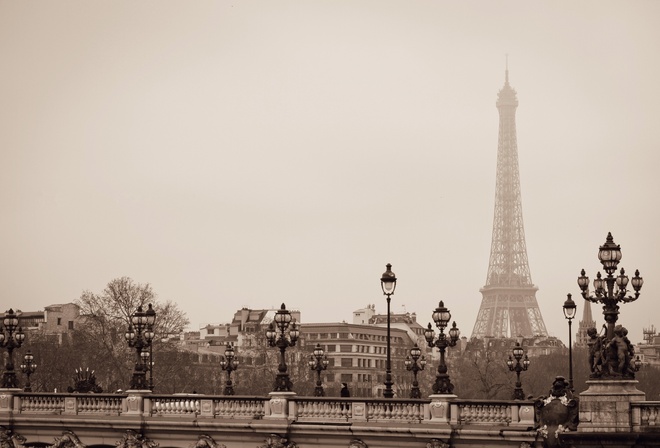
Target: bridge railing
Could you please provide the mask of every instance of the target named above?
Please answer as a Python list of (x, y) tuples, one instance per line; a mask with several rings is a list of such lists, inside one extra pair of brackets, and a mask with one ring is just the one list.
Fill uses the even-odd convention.
[(127, 395), (123, 394), (71, 394), (49, 393), (21, 393), (13, 395), (13, 403), (11, 403), (13, 411), (23, 414), (87, 414), (120, 415), (125, 408), (124, 403)]
[(645, 401), (641, 402), (631, 402), (631, 416), (632, 428), (634, 432), (655, 431), (660, 431), (660, 401)]
[[(459, 399), (453, 396), (433, 395), (427, 399), (342, 398), (336, 397), (310, 397), (298, 396), (293, 393), (271, 393), (269, 397), (241, 396), (216, 396), (196, 394), (153, 394), (148, 391), (130, 391), (121, 394), (29, 393), (16, 390), (0, 392), (0, 412), (21, 414), (118, 415), (138, 415), (142, 417), (185, 417), (205, 419), (283, 419), (302, 422), (373, 422), (439, 423), (458, 425), (485, 425), (531, 427), (534, 423), (533, 403), (529, 401), (497, 400), (473, 400)], [(660, 425), (660, 402), (635, 403), (638, 426), (649, 426)]]

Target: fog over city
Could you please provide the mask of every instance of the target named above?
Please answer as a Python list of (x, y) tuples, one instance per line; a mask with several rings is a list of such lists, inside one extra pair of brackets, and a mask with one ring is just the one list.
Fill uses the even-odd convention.
[[(568, 328), (561, 309), (568, 292), (576, 299), (578, 322), (584, 309), (576, 280), (583, 267), (592, 280), (600, 269), (598, 249), (610, 231), (624, 253), (621, 263), (630, 277), (638, 268), (645, 281), (638, 301), (621, 305), (619, 323), (629, 328), (632, 342), (642, 340), (642, 327), (660, 326), (659, 220), (660, 164), (660, 2), (654, 1), (277, 1), (71, 1), (53, 2), (0, 0), (0, 197), (2, 309), (40, 310), (49, 304), (73, 302), (86, 290), (100, 292), (111, 279), (123, 276), (151, 285), (161, 301), (176, 301), (196, 329), (203, 323), (229, 322), (237, 309), (280, 307), (301, 310), (303, 322), (352, 321), (352, 311), (372, 303), (381, 314), (387, 306), (378, 280), (389, 262), (398, 278), (391, 311), (415, 313), (424, 326), (442, 299), (465, 337), (472, 332), (486, 280), (492, 235), (499, 117), (495, 102), (504, 83), (507, 54), (510, 84), (518, 92), (517, 137), (527, 254), (537, 300), (549, 333), (568, 342)], [(598, 325), (603, 323), (600, 304), (591, 306)]]

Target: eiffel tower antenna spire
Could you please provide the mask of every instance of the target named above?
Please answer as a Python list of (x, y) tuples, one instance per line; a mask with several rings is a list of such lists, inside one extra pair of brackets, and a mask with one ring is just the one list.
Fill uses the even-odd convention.
[(491, 249), (486, 284), (481, 290), (482, 302), (472, 334), (475, 338), (492, 337), (504, 338), (511, 337), (547, 336), (547, 331), (541, 315), (535, 295), (538, 289), (532, 282), (527, 255), (524, 231), (518, 160), (515, 114), (518, 103), (516, 92), (508, 83), (508, 55), (507, 55), (504, 87), (499, 91), (496, 105), (499, 112), (499, 129), (495, 203)]

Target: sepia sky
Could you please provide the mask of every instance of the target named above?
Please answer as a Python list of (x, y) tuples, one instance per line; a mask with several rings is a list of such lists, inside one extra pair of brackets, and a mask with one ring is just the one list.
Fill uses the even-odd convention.
[[(488, 268), (493, 217), (498, 129), (497, 94), (503, 83), (507, 53), (511, 86), (518, 92), (517, 129), (525, 231), (532, 280), (539, 288), (537, 298), (549, 333), (567, 341), (568, 329), (561, 308), (568, 292), (579, 298), (576, 278), (584, 267), (592, 280), (600, 267), (596, 252), (610, 230), (623, 251), (622, 263), (631, 277), (638, 268), (645, 281), (639, 301), (621, 306), (620, 322), (629, 328), (633, 342), (640, 342), (644, 325), (660, 327), (660, 85), (660, 2), (654, 1), (193, 1), (0, 1), (0, 307), (28, 310), (76, 300), (84, 290), (100, 292), (111, 279), (125, 275), (152, 286), (161, 300), (175, 300), (187, 314), (193, 330), (203, 323), (228, 322), (239, 307), (300, 309), (303, 322), (352, 321), (352, 311), (372, 303), (381, 314), (387, 306), (378, 281), (389, 261), (399, 280), (392, 301), (392, 312), (413, 311), (424, 326), (442, 299), (465, 337), (472, 333)], [(599, 326), (603, 322), (600, 306), (591, 305)], [(578, 321), (584, 305), (578, 300)]]

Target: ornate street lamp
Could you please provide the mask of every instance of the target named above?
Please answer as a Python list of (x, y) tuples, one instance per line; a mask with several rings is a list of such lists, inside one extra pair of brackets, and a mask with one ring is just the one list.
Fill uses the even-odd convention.
[(447, 367), (445, 361), (445, 352), (446, 348), (455, 346), (461, 334), (454, 321), (449, 333), (449, 337), (444, 333), (444, 329), (446, 328), (451, 317), (449, 310), (444, 307), (443, 301), (440, 301), (438, 306), (433, 313), (432, 317), (436, 325), (439, 330), (439, 334), (434, 341), (435, 334), (430, 322), (424, 333), (424, 335), (429, 347), (437, 347), (440, 351), (440, 361), (438, 366), (436, 378), (433, 388), (433, 394), (451, 394), (454, 387), (447, 372)]
[(220, 361), (220, 365), (222, 369), (227, 372), (227, 378), (225, 387), (223, 393), (225, 395), (234, 395), (234, 391), (231, 379), (231, 372), (237, 370), (239, 362), (235, 355), (235, 350), (232, 344), (229, 343)]
[(630, 353), (632, 347), (626, 336), (627, 330), (619, 325), (615, 327), (619, 312), (619, 302), (628, 303), (638, 299), (643, 282), (643, 278), (639, 274), (639, 270), (635, 270), (635, 275), (630, 281), (635, 295), (626, 295), (629, 278), (625, 275), (625, 271), (622, 267), (619, 275), (615, 277), (614, 274), (622, 257), (620, 246), (614, 243), (611, 233), (608, 233), (605, 243), (599, 249), (598, 257), (608, 277), (602, 278), (600, 271), (593, 282), (594, 290), (594, 296), (589, 292), (589, 280), (583, 268), (577, 280), (583, 297), (591, 302), (603, 304), (603, 313), (606, 323), (607, 332), (602, 347), (605, 360), (602, 364), (608, 370), (592, 371), (592, 377), (622, 378), (621, 377), (634, 379), (634, 367), (629, 355), (618, 356), (618, 353)]
[(24, 392), (32, 392), (30, 381), (30, 377), (35, 371), (37, 367), (37, 364), (33, 362), (34, 357), (29, 349), (24, 356), (24, 361), (20, 366), (21, 370), (26, 376), (26, 384), (24, 388)]
[(18, 319), (12, 308), (5, 313), (3, 321), (4, 328), (0, 330), (0, 347), (5, 347), (8, 352), (8, 357), (2, 379), (2, 388), (18, 388), (18, 383), (14, 369), (13, 356), (13, 349), (20, 348), (25, 338), (22, 328), (18, 326)]
[[(137, 390), (151, 390), (146, 379), (146, 372), (148, 368), (142, 354), (144, 350), (145, 354), (147, 350), (151, 353), (152, 343), (154, 336), (153, 326), (155, 321), (156, 314), (150, 303), (146, 312), (143, 312), (142, 306), (139, 306), (136, 311), (131, 317), (131, 322), (128, 327), (125, 337), (130, 347), (136, 349), (137, 358), (133, 375), (130, 384), (130, 389)], [(152, 381), (150, 386), (153, 387)]]
[(291, 392), (293, 384), (290, 379), (287, 369), (285, 354), (286, 348), (295, 346), (297, 340), (299, 336), (299, 330), (291, 314), (286, 308), (283, 302), (281, 308), (275, 315), (273, 320), (266, 331), (266, 337), (268, 342), (271, 347), (277, 347), (280, 351), (280, 361), (278, 367), (278, 373), (275, 379), (274, 388), (274, 392)]
[(325, 396), (324, 389), (322, 385), (321, 372), (327, 369), (329, 362), (321, 346), (318, 343), (313, 351), (313, 355), (311, 355), (308, 364), (311, 370), (315, 370), (317, 375), (316, 385), (314, 392), (314, 396), (321, 397)]
[[(150, 341), (148, 349), (149, 357), (149, 362), (148, 366), (149, 370), (149, 388), (152, 392), (154, 390), (153, 377), (154, 360), (153, 359), (153, 335), (152, 337), (152, 341)], [(150, 325), (153, 330), (156, 319), (156, 315), (155, 311), (150, 303), (145, 314), (146, 316), (148, 325)]]
[(386, 270), (381, 277), (381, 287), (383, 292), (387, 297), (387, 335), (386, 362), (385, 389), (383, 393), (384, 398), (393, 398), (394, 394), (392, 387), (393, 385), (391, 367), (391, 339), (390, 335), (391, 331), (390, 304), (391, 300), (390, 296), (393, 295), (396, 285), (397, 278), (391, 269), (392, 266), (389, 262), (386, 266)]
[(576, 304), (572, 299), (572, 295), (569, 293), (566, 300), (563, 305), (563, 310), (565, 318), (568, 320), (569, 334), (569, 387), (572, 393), (574, 391), (573, 382), (572, 350), (572, 331), (571, 327), (572, 321), (576, 314)]
[(427, 361), (426, 361), (425, 357), (421, 355), (421, 350), (416, 343), (413, 348), (410, 349), (410, 355), (406, 357), (404, 363), (407, 370), (413, 372), (413, 380), (412, 387), (410, 393), (410, 398), (421, 398), (421, 394), (417, 377), (418, 372), (424, 370)]
[[(145, 367), (145, 376), (148, 371), (149, 375), (149, 388), (152, 392), (154, 388), (153, 381), (153, 369), (154, 363), (152, 360), (152, 346), (143, 349), (140, 355), (142, 359), (143, 363)], [(145, 379), (146, 381), (146, 376)]]
[[(506, 363), (510, 371), (516, 371), (517, 379), (513, 396), (514, 400), (524, 400), (525, 398), (520, 377), (521, 371), (526, 371), (530, 364), (529, 360), (523, 349), (517, 341), (515, 347), (511, 350), (515, 359), (515, 364), (510, 354)], [(524, 353), (524, 359), (522, 358)], [(521, 364), (521, 359), (523, 360)]]

